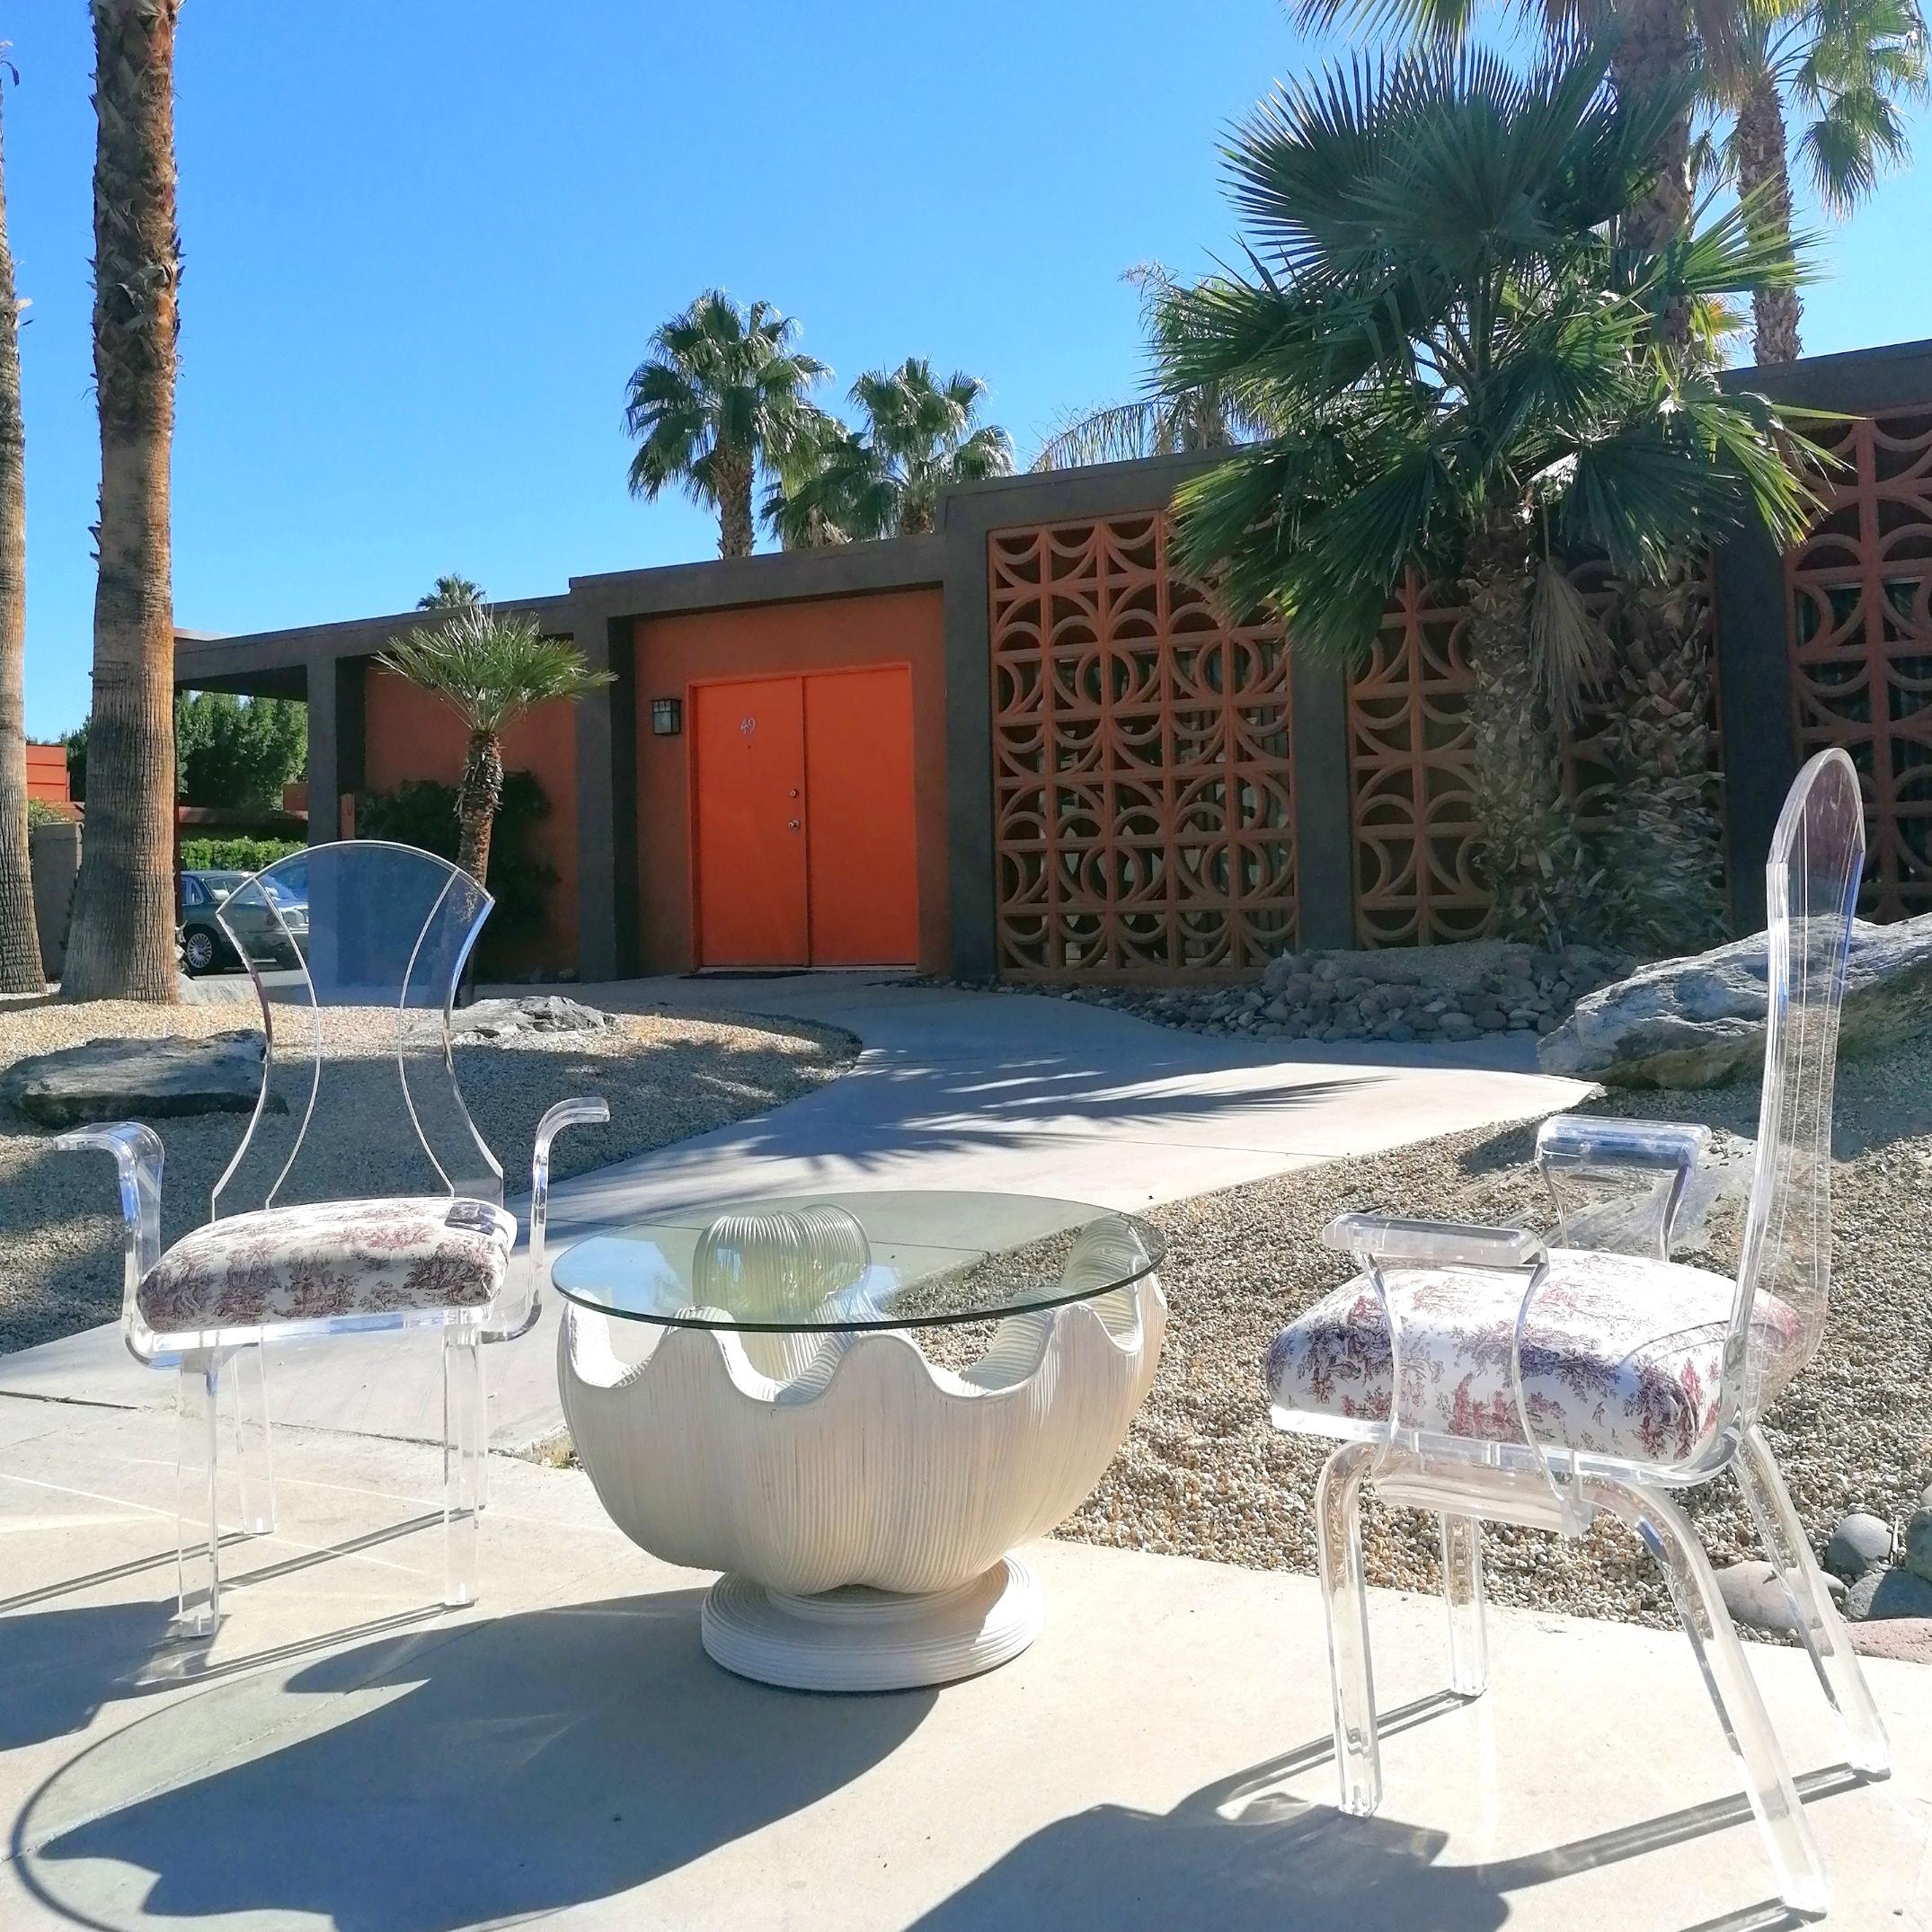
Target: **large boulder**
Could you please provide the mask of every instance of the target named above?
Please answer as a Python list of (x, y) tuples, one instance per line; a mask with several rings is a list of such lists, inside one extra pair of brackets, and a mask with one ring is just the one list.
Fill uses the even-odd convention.
[[(1538, 1043), (1542, 1071), (1631, 1087), (1697, 1087), (1719, 1085), (1761, 1069), (1767, 1025), (1768, 953), (1766, 935), (1760, 933), (1699, 955), (1652, 963), (1583, 998), (1568, 1019)], [(1840, 1050), (1850, 1053), (1887, 1049), (1932, 1031), (1932, 913), (1888, 926), (1854, 925), (1840, 1036)]]
[[(40, 1125), (56, 1128), (127, 1119), (147, 1120), (254, 1111), (262, 1085), (263, 1039), (260, 1033), (237, 1032), (204, 1038), (102, 1039), (17, 1061), (0, 1077), (0, 1099)], [(270, 1111), (287, 1112), (280, 1096), (271, 1096)]]
[(486, 999), (457, 1011), (452, 1017), (452, 1032), (455, 1038), (492, 1040), (528, 1034), (607, 1031), (622, 1024), (618, 1017), (561, 995)]

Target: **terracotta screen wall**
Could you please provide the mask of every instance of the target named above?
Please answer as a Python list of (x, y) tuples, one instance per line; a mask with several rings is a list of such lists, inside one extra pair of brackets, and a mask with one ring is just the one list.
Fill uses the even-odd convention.
[[(694, 686), (741, 678), (765, 678), (896, 664), (910, 666), (918, 911), (918, 964), (923, 970), (946, 972), (950, 962), (943, 601), (937, 585), (788, 603), (740, 607), (637, 619), (634, 634), (636, 702), (636, 774), (640, 955), (644, 972), (691, 970), (697, 962), (694, 922), (691, 754)], [(664, 696), (682, 700), (684, 730), (677, 736), (655, 736), (651, 728), (651, 701)]]
[[(533, 829), (529, 846), (559, 875), (546, 895), (542, 928), (511, 947), (503, 960), (507, 970), (560, 970), (575, 966), (578, 959), (578, 866), (575, 708), (566, 702), (540, 706), (512, 724), (503, 736), (505, 769), (531, 771), (549, 801), (550, 813)], [(365, 673), (364, 781), (368, 790), (387, 790), (407, 779), (430, 779), (452, 785), (461, 782), (466, 737), (456, 715), (444, 703), (371, 664)]]

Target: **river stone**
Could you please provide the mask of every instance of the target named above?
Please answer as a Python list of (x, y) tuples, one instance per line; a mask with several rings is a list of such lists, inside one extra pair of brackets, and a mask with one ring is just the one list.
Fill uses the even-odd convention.
[[(1538, 1065), (1546, 1074), (1592, 1078), (1628, 1087), (1701, 1087), (1758, 1073), (1762, 1064), (1766, 1028), (1768, 963), (1766, 935), (1761, 933), (1701, 954), (1653, 963), (1583, 998), (1567, 1020), (1538, 1043)], [(1854, 922), (1839, 1043), (1847, 1053), (1884, 1050), (1925, 1033), (1932, 1009), (1932, 913), (1883, 926)]]
[(1932, 1583), (1932, 1507), (1922, 1502), (1905, 1524), (1901, 1560), (1904, 1568), (1921, 1580)]
[(1874, 1568), (1883, 1568), (1892, 1557), (1893, 1538), (1891, 1523), (1869, 1512), (1854, 1511), (1842, 1518), (1831, 1532), (1824, 1550), (1823, 1564), (1826, 1570), (1852, 1582)]
[(1932, 1584), (1901, 1566), (1871, 1572), (1852, 1585), (1848, 1600), (1848, 1614), (1857, 1620), (1913, 1617), (1932, 1617)]
[[(262, 1035), (236, 1031), (204, 1038), (102, 1039), (18, 1061), (0, 1077), (0, 1098), (40, 1125), (56, 1128), (127, 1119), (144, 1121), (254, 1111), (262, 1084)], [(288, 1111), (280, 1096), (270, 1096), (270, 1111)]]
[(1722, 1597), (1734, 1623), (1759, 1632), (1795, 1635), (1796, 1625), (1787, 1595), (1772, 1565), (1764, 1560), (1749, 1560), (1716, 1569), (1715, 1574)]
[(620, 1025), (618, 1017), (560, 995), (486, 999), (457, 1011), (452, 1017), (452, 1033), (455, 1038), (491, 1039), (526, 1034), (605, 1031)]

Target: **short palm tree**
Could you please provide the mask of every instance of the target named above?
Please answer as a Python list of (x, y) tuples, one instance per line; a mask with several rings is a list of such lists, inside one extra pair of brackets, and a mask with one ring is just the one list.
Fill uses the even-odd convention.
[(472, 580), (458, 574), (447, 574), (437, 577), (431, 591), (419, 598), (415, 607), (421, 610), (469, 607), (483, 603), (484, 598), (482, 588)]
[[(1790, 234), (1792, 209), (1787, 102), (1803, 124), (1795, 147), (1821, 203), (1836, 217), (1848, 217), (1874, 191), (1882, 171), (1910, 162), (1910, 140), (1901, 103), (1922, 104), (1928, 98), (1928, 29), (1918, 0), (1741, 0), (1739, 31), (1722, 57), (1708, 64), (1713, 103), (1734, 117), (1723, 155), (1759, 233)], [(1801, 297), (1795, 287), (1760, 288), (1753, 296), (1755, 359), (1760, 364), (1785, 363), (1800, 356)]]
[(782, 473), (801, 440), (817, 430), (821, 414), (809, 400), (809, 391), (831, 372), (825, 365), (793, 347), (798, 325), (767, 302), (755, 301), (745, 310), (722, 290), (712, 288), (654, 333), (648, 356), (629, 378), (625, 425), (639, 445), (628, 471), (631, 492), (650, 501), (675, 483), (694, 501), (717, 510), (721, 556), (749, 556), (754, 548), (753, 492), (758, 472)]
[[(1264, 434), (1267, 426), (1246, 416), (1220, 386), (1210, 381), (1174, 394), (1160, 388), (1139, 400), (1110, 405), (1069, 421), (1043, 445), (1032, 467), (1039, 471), (1219, 448)], [(1142, 327), (1156, 354), (1181, 285), (1161, 262), (1148, 261), (1123, 271), (1122, 278), (1139, 290)]]
[(815, 469), (767, 506), (773, 520), (787, 541), (803, 540), (814, 519), (851, 539), (923, 533), (933, 529), (938, 493), (949, 485), (1011, 473), (1014, 446), (1005, 429), (975, 422), (987, 387), (982, 379), (960, 372), (940, 381), (926, 359), (909, 358), (895, 369), (867, 372), (854, 384), (850, 399), (863, 418), (859, 430), (826, 437)]
[(1232, 608), (1272, 607), (1297, 648), (1360, 659), (1408, 573), (1458, 579), (1467, 607), (1478, 862), (1493, 889), (1504, 934), (1548, 939), (1586, 935), (1594, 872), (1564, 797), (1558, 730), (1599, 669), (1605, 643), (1571, 581), (1572, 567), (1601, 557), (1626, 579), (1666, 578), (1688, 546), (1759, 515), (1780, 538), (1800, 531), (1811, 500), (1787, 456), (1796, 440), (1763, 398), (1722, 392), (1705, 359), (1670, 347), (1665, 315), (1796, 274), (1787, 245), (1752, 242), (1735, 211), (1662, 252), (1631, 240), (1628, 216), (1653, 185), (1659, 124), (1682, 109), (1668, 93), (1618, 96), (1607, 87), (1608, 56), (1583, 46), (1520, 78), (1496, 56), (1425, 51), (1331, 73), (1276, 93), (1236, 133), (1227, 156), (1233, 199), (1251, 226), (1252, 279), (1218, 278), (1184, 295), (1161, 356), (1171, 389), (1217, 381), (1257, 418), (1291, 426), (1185, 484), (1177, 494), (1177, 557), (1184, 569), (1212, 573)]
[(440, 623), (393, 637), (377, 662), (446, 702), (461, 717), (469, 737), (458, 802), (460, 839), (457, 864), (481, 884), (486, 879), (492, 823), (501, 798), (504, 773), (500, 736), (511, 722), (529, 708), (555, 699), (575, 699), (612, 681), (610, 672), (591, 669), (570, 642), (543, 636), (535, 617), (504, 614), (481, 604), (457, 607)]

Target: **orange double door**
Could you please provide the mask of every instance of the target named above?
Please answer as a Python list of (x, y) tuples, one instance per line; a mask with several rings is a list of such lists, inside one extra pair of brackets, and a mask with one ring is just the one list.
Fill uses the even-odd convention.
[(918, 952), (910, 672), (904, 665), (695, 686), (691, 691), (697, 958), (705, 967), (910, 965)]

